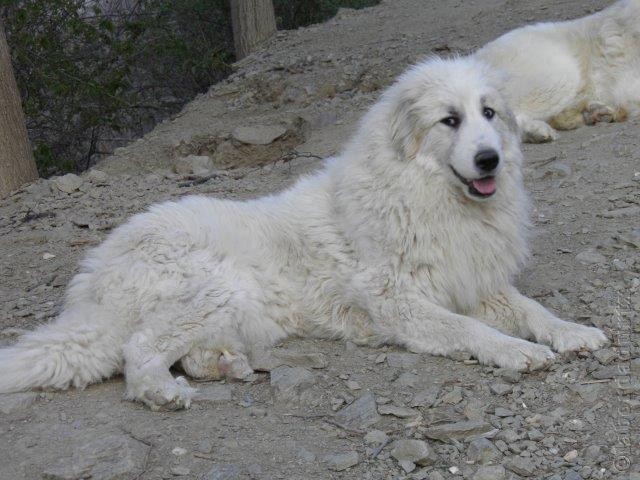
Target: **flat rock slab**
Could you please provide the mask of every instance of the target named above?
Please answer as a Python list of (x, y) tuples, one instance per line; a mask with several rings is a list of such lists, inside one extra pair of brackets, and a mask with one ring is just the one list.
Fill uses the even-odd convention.
[(532, 476), (535, 472), (536, 468), (532, 461), (526, 458), (520, 457), (514, 457), (506, 461), (504, 465), (508, 470), (513, 472), (519, 475), (526, 477)]
[(504, 480), (506, 477), (506, 471), (504, 467), (500, 465), (492, 465), (490, 466), (481, 466), (472, 477), (472, 480)]
[(86, 177), (92, 184), (101, 186), (108, 185), (109, 181), (109, 176), (104, 172), (95, 168), (93, 168), (87, 173)]
[(427, 443), (421, 440), (407, 439), (402, 439), (394, 442), (391, 452), (391, 456), (396, 459), (399, 463), (405, 462), (409, 462), (417, 465), (424, 466), (432, 465), (436, 463), (438, 459)]
[(467, 459), (475, 463), (482, 465), (493, 463), (499, 463), (497, 461), (502, 455), (496, 446), (489, 440), (483, 437), (479, 437), (472, 440), (467, 451)]
[(56, 188), (61, 191), (69, 194), (79, 189), (83, 182), (82, 178), (72, 173), (70, 173), (53, 179), (53, 183)]
[(482, 435), (492, 430), (493, 428), (489, 423), (482, 421), (470, 420), (433, 426), (424, 431), (424, 435), (429, 438), (446, 442), (453, 440), (463, 440), (468, 439)]
[(298, 367), (317, 369), (322, 369), (327, 367), (328, 363), (326, 355), (319, 353), (274, 352), (262, 350), (252, 352), (251, 359), (251, 365), (254, 370), (269, 372), (281, 366)]
[(615, 238), (621, 242), (633, 247), (640, 249), (640, 228), (636, 228), (625, 234), (619, 235), (618, 234)]
[(408, 387), (412, 388), (415, 387), (419, 380), (419, 375), (409, 372), (403, 372), (394, 382), (394, 386), (399, 388)]
[(69, 458), (60, 459), (57, 463), (46, 468), (43, 473), (43, 478), (50, 480), (77, 480), (89, 478), (93, 480), (125, 480), (136, 477), (142, 471), (148, 450), (150, 447), (129, 437), (115, 434), (91, 440), (79, 446)]
[(327, 464), (330, 470), (338, 471), (342, 471), (352, 467), (359, 463), (359, 457), (358, 453), (354, 451), (349, 452), (331, 455), (326, 456), (324, 460)]
[(618, 353), (615, 349), (611, 348), (604, 348), (606, 349), (601, 349), (593, 352), (593, 356), (603, 365), (608, 365), (618, 358)]
[(175, 160), (172, 167), (175, 173), (185, 175), (191, 174), (200, 175), (206, 175), (215, 168), (213, 162), (209, 156), (203, 155), (189, 155), (184, 157), (180, 157)]
[(510, 417), (515, 415), (513, 411), (507, 408), (501, 407), (496, 407), (494, 412), (497, 417), (505, 418), (506, 417)]
[(300, 367), (316, 369), (322, 369), (327, 367), (328, 363), (326, 356), (321, 353), (310, 353), (306, 354), (300, 353), (276, 353), (275, 356), (278, 361), (283, 365), (287, 365), (293, 367)]
[(386, 404), (378, 406), (378, 412), (382, 415), (389, 415), (394, 416), (400, 418), (414, 418), (421, 417), (421, 413), (417, 410), (405, 407), (398, 406), (391, 404)]
[(576, 255), (576, 260), (584, 264), (602, 264), (606, 262), (606, 257), (600, 253), (592, 249), (588, 249)]
[(293, 391), (302, 391), (312, 386), (315, 382), (315, 377), (311, 372), (304, 368), (298, 367), (281, 366), (272, 370), (270, 382), (273, 387), (280, 392)]
[(454, 387), (451, 391), (443, 395), (440, 399), (441, 402), (446, 404), (455, 405), (459, 403), (463, 400), (463, 395), (461, 387)]
[(490, 391), (495, 394), (500, 396), (510, 394), (513, 390), (513, 385), (505, 383), (498, 382), (489, 385)]
[(256, 126), (244, 127), (238, 127), (232, 131), (232, 137), (239, 142), (252, 145), (267, 145), (273, 142), (277, 139), (285, 134), (287, 130), (284, 126), (274, 125), (254, 125)]
[(415, 367), (419, 360), (419, 355), (411, 353), (395, 352), (389, 352), (386, 357), (387, 363), (390, 367), (399, 368), (409, 369)]
[(364, 442), (369, 445), (376, 444), (380, 445), (388, 441), (388, 435), (384, 432), (380, 430), (372, 430), (366, 434), (364, 438)]
[(199, 385), (197, 393), (194, 396), (193, 400), (197, 402), (226, 402), (232, 400), (232, 386), (225, 384), (212, 384), (208, 385)]
[(432, 386), (418, 392), (414, 395), (410, 403), (411, 407), (430, 407), (434, 405), (441, 391), (441, 388), (437, 386)]
[(624, 370), (615, 365), (611, 365), (609, 366), (603, 366), (591, 372), (591, 376), (595, 379), (602, 380), (609, 379), (613, 379), (618, 376), (625, 376)]
[(380, 421), (381, 418), (378, 412), (375, 400), (374, 395), (370, 393), (366, 393), (336, 414), (335, 419), (337, 424), (346, 429), (353, 430), (360, 430), (373, 425)]

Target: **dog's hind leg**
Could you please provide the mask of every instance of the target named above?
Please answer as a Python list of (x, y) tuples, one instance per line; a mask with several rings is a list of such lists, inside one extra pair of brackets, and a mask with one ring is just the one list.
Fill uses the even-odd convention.
[(549, 121), (550, 126), (558, 130), (572, 130), (585, 125), (586, 121), (584, 114), (586, 106), (586, 102), (582, 102), (579, 104), (568, 108), (556, 115), (552, 117)]
[(603, 123), (622, 122), (626, 120), (628, 116), (627, 110), (621, 107), (613, 107), (597, 102), (592, 102), (586, 107), (582, 113), (584, 123), (587, 125), (594, 125), (598, 123)]
[(514, 287), (507, 291), (496, 295), (481, 302), (476, 311), (471, 314), (489, 324), (504, 331), (507, 331), (522, 338), (531, 339), (550, 346), (559, 352), (574, 351), (582, 349), (594, 350), (603, 346), (607, 340), (604, 334), (596, 328), (589, 327), (559, 319), (537, 302), (519, 293)]
[(167, 331), (160, 334), (149, 328), (134, 333), (124, 348), (126, 388), (126, 399), (142, 401), (153, 410), (165, 409), (172, 410), (184, 408), (189, 408), (195, 389), (191, 388), (184, 377), (173, 378), (169, 369), (180, 357), (187, 353), (195, 338), (195, 330), (186, 325), (176, 326), (175, 331)]
[(571, 130), (586, 125), (593, 125), (600, 123), (623, 122), (628, 118), (628, 113), (626, 109), (622, 107), (612, 107), (599, 102), (588, 102), (584, 101), (559, 113), (550, 119), (549, 124), (554, 128), (560, 130)]
[(246, 355), (238, 349), (231, 347), (226, 348), (222, 347), (214, 348), (206, 346), (198, 346), (191, 349), (180, 361), (181, 366), (185, 373), (194, 379), (202, 381), (213, 380), (219, 380), (223, 378), (238, 379), (242, 379), (254, 372)]
[(185, 362), (188, 366), (186, 370), (204, 377), (217, 377), (216, 373), (206, 376), (205, 371), (215, 364), (215, 372), (224, 373), (224, 366), (233, 366), (233, 358), (215, 356), (215, 350), (225, 350), (232, 345), (239, 352), (241, 344), (235, 339), (236, 329), (242, 321), (238, 309), (233, 306), (234, 292), (224, 288), (212, 288), (196, 282), (190, 286), (197, 293), (172, 296), (153, 306), (141, 314), (142, 322), (139, 329), (133, 334), (123, 349), (125, 364), (124, 368), (127, 386), (126, 397), (147, 404), (152, 410), (188, 408), (195, 392), (183, 377), (173, 378), (170, 372), (170, 367), (184, 357), (194, 353), (196, 348), (204, 347), (203, 352), (212, 352), (201, 357), (199, 362)]

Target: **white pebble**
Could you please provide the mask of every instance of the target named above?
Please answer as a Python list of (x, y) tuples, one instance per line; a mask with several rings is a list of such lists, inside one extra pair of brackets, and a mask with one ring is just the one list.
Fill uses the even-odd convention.
[(173, 447), (172, 453), (173, 455), (180, 456), (184, 455), (188, 452), (187, 451), (185, 448), (181, 447), (175, 447), (174, 449)]

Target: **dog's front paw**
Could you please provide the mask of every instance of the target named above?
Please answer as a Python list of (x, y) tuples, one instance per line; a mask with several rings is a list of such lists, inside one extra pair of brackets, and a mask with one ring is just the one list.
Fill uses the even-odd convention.
[(481, 358), (478, 359), (484, 363), (492, 363), (500, 367), (521, 371), (531, 371), (546, 368), (554, 361), (555, 356), (551, 349), (546, 346), (515, 338), (509, 338), (508, 341), (503, 342), (490, 352), (486, 361)]
[(546, 122), (538, 120), (528, 120), (521, 126), (522, 130), (522, 141), (525, 143), (547, 143), (556, 140), (559, 136), (557, 132)]
[(572, 351), (577, 351), (585, 349), (590, 350), (596, 350), (604, 346), (609, 341), (604, 333), (599, 329), (569, 322), (561, 321), (554, 325), (548, 333), (549, 338), (549, 342), (555, 350), (561, 353)]

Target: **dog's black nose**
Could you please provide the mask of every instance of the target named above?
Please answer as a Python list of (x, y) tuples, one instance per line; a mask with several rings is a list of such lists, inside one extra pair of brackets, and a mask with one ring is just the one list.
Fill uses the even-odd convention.
[(475, 164), (480, 171), (485, 172), (490, 172), (494, 170), (498, 166), (499, 162), (499, 155), (495, 150), (491, 149), (487, 149), (481, 151), (477, 153), (474, 159), (475, 160)]

